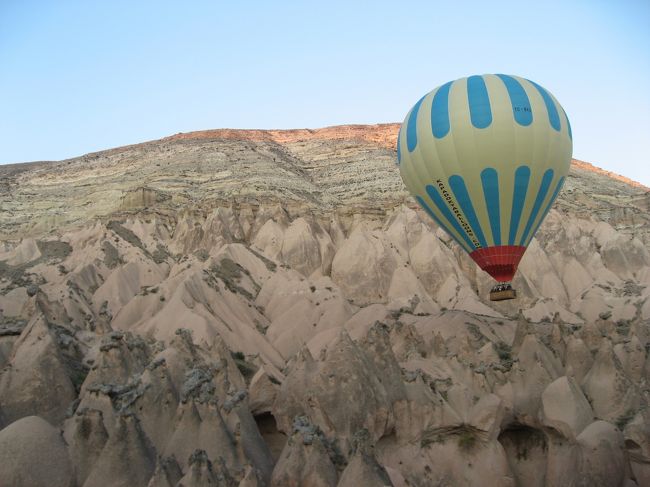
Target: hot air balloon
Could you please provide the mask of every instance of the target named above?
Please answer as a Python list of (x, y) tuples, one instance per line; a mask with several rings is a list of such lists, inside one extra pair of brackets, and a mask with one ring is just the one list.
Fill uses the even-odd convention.
[(480, 267), (498, 282), (489, 295), (493, 301), (517, 297), (510, 284), (526, 249), (561, 189), (569, 170), (572, 152), (572, 136), (569, 121), (562, 107), (550, 93), (535, 82), (515, 76), (499, 74), (487, 74), (450, 81), (425, 95), (411, 109), (401, 126), (397, 143), (397, 154), (401, 177), (408, 189), (426, 213), (460, 245)]

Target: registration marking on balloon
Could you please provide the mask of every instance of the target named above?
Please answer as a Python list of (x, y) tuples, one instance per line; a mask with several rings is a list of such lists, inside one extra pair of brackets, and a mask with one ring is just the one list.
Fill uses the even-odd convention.
[[(476, 238), (470, 225), (464, 219), (460, 210), (456, 205), (451, 195), (447, 190), (444, 184), (441, 179), (437, 179), (436, 182), (442, 196), (444, 200), (450, 208), (453, 213), (461, 226), (465, 231), (472, 242), (475, 248), (480, 248), (481, 246), (480, 242)], [(429, 188), (426, 189), (430, 192)]]
[(476, 262), (480, 267), (499, 282), (511, 282), (524, 252), (558, 195), (568, 173), (572, 151), (572, 132), (566, 113), (554, 97), (538, 84), (517, 76), (489, 74), (458, 79), (444, 84), (419, 99), (407, 115), (398, 135), (398, 164), (404, 183), (428, 215), (451, 236)]

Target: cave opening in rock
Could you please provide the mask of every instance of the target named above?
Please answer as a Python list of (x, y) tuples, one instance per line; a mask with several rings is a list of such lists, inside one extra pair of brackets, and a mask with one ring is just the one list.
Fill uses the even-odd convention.
[(537, 487), (544, 487), (546, 480), (546, 472), (548, 452), (548, 445), (545, 433), (541, 429), (519, 424), (514, 424), (503, 430), (499, 435), (498, 440), (504, 448), (510, 468), (515, 478), (516, 486)]
[(286, 443), (287, 439), (286, 435), (278, 430), (276, 420), (270, 412), (264, 412), (254, 416), (259, 432), (266, 443), (270, 451), (274, 462), (276, 464)]

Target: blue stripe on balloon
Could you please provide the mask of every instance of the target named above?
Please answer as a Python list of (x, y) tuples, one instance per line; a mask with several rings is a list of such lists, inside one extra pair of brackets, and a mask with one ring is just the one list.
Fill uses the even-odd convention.
[(503, 82), (508, 92), (512, 107), (514, 119), (519, 125), (526, 126), (530, 125), (533, 120), (533, 115), (529, 99), (524, 89), (516, 79), (510, 76), (502, 74), (496, 74)]
[(492, 116), (489, 95), (484, 81), (482, 76), (470, 76), (467, 80), (467, 91), (470, 114), (471, 121), (473, 126), (480, 129), (488, 127), (492, 121)]
[(402, 129), (401, 126), (398, 133), (397, 144), (397, 164), (400, 165), (401, 163), (401, 148), (400, 150), (401, 136)]
[(452, 233), (447, 230), (447, 228), (436, 215), (423, 198), (419, 196), (416, 196), (416, 199), (420, 205), (426, 212), (439, 226), (445, 230), (447, 234), (451, 236), (458, 244), (466, 250), (471, 252), (472, 248), (468, 248), (465, 242), (460, 240)]
[(454, 175), (449, 178), (449, 184), (459, 205), (466, 217), (470, 226), (482, 247), (486, 247), (488, 246), (481, 227), (478, 221), (470, 196), (468, 192), (463, 178), (458, 175)]
[(481, 178), (482, 184), (486, 207), (488, 212), (494, 245), (498, 246), (501, 245), (500, 209), (500, 200), (498, 182), (498, 172), (493, 168), (486, 168), (481, 173)]
[(522, 245), (527, 239), (529, 233), (537, 217), (542, 204), (548, 192), (554, 173), (553, 169), (548, 169), (544, 174), (530, 215), (528, 221), (521, 238), (519, 245)]
[[(472, 250), (476, 249), (477, 247), (471, 240), (465, 230), (460, 225), (456, 218), (452, 213), (446, 203), (438, 192), (435, 187), (431, 185), (426, 185), (426, 192), (439, 210)], [(446, 225), (441, 225), (442, 227), (446, 229)]]
[(571, 125), (567, 115), (566, 116), (566, 112), (562, 109), (566, 120), (567, 122), (568, 134), (571, 140), (572, 140), (572, 134)]
[(528, 80), (538, 91), (542, 97), (546, 106), (548, 114), (549, 121), (551, 125), (556, 131), (560, 131), (561, 126), (560, 119), (556, 106), (551, 97), (545, 89), (536, 83), (532, 81)]
[(407, 124), (407, 147), (409, 152), (413, 152), (417, 145), (417, 118), (420, 107), (426, 95), (415, 104), (410, 113)]
[(508, 245), (514, 245), (523, 207), (525, 202), (530, 176), (530, 169), (526, 166), (520, 166), (515, 172), (515, 176), (511, 214)]
[(541, 217), (534, 230), (531, 234), (527, 242), (524, 243), (527, 247), (534, 236), (537, 232), (541, 224), (550, 210), (552, 205), (556, 199), (562, 187), (565, 180), (564, 176), (559, 179), (551, 198), (547, 204), (543, 212)]
[(440, 87), (435, 94), (432, 101), (431, 112), (431, 122), (432, 132), (435, 138), (442, 138), (447, 135), (450, 129), (450, 125), (448, 105), (448, 101), (449, 93), (452, 82), (448, 82)]

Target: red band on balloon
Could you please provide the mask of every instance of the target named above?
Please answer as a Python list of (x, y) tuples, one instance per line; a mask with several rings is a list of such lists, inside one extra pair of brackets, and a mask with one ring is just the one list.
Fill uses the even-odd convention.
[(469, 254), (479, 267), (489, 274), (496, 280), (500, 282), (510, 282), (513, 278), (519, 263), (526, 249), (524, 246), (494, 246), (475, 250)]

